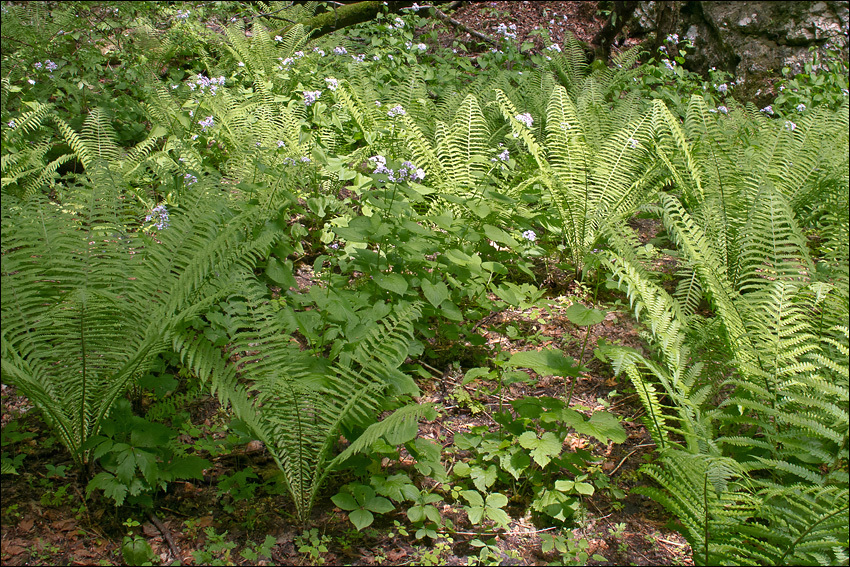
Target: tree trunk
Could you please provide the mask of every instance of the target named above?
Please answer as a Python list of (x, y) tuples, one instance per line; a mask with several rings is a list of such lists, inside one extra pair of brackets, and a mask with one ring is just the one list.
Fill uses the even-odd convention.
[(608, 19), (600, 31), (596, 34), (591, 43), (595, 48), (595, 58), (607, 61), (610, 57), (611, 47), (615, 39), (620, 33), (627, 22), (631, 19), (638, 4), (638, 0), (615, 0), (613, 3), (613, 8)]

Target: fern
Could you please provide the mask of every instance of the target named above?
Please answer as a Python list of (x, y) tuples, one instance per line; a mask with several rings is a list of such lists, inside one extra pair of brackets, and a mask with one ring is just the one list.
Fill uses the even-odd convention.
[(112, 405), (136, 378), (144, 374), (157, 354), (167, 348), (170, 336), (184, 319), (192, 316), (214, 297), (219, 297), (233, 281), (227, 274), (237, 274), (256, 260), (257, 252), (268, 248), (274, 238), (265, 237), (251, 243), (240, 242), (252, 216), (228, 218), (215, 194), (200, 189), (184, 206), (185, 215), (172, 211), (171, 226), (158, 234), (158, 241), (141, 232), (124, 229), (136, 213), (110, 183), (100, 180), (84, 185), (75, 197), (59, 207), (40, 198), (15, 206), (3, 199), (2, 308), (2, 369), (4, 380), (15, 384), (43, 414), (79, 467), (90, 463), (90, 453), (81, 449), (87, 438), (97, 434)]

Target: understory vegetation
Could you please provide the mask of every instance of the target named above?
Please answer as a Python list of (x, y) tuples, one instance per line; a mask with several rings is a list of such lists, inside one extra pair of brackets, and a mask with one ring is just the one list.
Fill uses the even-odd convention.
[[(587, 497), (603, 492), (614, 501), (624, 498), (589, 447), (622, 445), (629, 436), (616, 411), (577, 402), (575, 385), (601, 367), (637, 403), (653, 449), (632, 492), (659, 502), (687, 541), (695, 564), (848, 564), (848, 314), (850, 231), (847, 60), (834, 53), (819, 54), (803, 75), (785, 77), (780, 98), (764, 109), (735, 98), (735, 78), (716, 71), (707, 80), (682, 69), (689, 46), (670, 36), (664, 55), (631, 48), (603, 64), (572, 38), (557, 45), (540, 29), (543, 50), (515, 42), (505, 25), (498, 50), (457, 40), (441, 46), (438, 21), (416, 6), (317, 38), (298, 23), (325, 9), (325, 3), (2, 3), (2, 381), (37, 409), (40, 421), (3, 420), (3, 485), (25, 482), (34, 444), (62, 444), (47, 479), (78, 478), (85, 489), (76, 501), (87, 517), (112, 518), (126, 564), (185, 561), (155, 554), (138, 527), (180, 483), (207, 483), (214, 463), (233, 458), (233, 474), (216, 479), (221, 514), (269, 498), (295, 533), (303, 563), (319, 564), (336, 543), (315, 525), (316, 507), (334, 508), (358, 534), (374, 529), (419, 543), (421, 555), (392, 563), (441, 564), (459, 533), (479, 533), (469, 541), (468, 564), (499, 564), (509, 557), (493, 538), (519, 518), (530, 518), (553, 565), (607, 561), (571, 532), (587, 518)], [(486, 339), (482, 324), (507, 309), (549, 311), (567, 288), (579, 290), (563, 313), (580, 338), (571, 356), (561, 344), (510, 350)], [(424, 393), (445, 388), (447, 369), (457, 373), (456, 404), (483, 411), (491, 420), (445, 437), (422, 433), (448, 410)], [(615, 303), (639, 324), (640, 345), (588, 340)], [(195, 532), (205, 528), (207, 545), (191, 558), (197, 564), (234, 564), (236, 543), (192, 519)], [(278, 542), (255, 516), (251, 541), (237, 547), (244, 561), (272, 560)], [(204, 438), (192, 420), (193, 409), (214, 395), (218, 434)], [(505, 396), (511, 384), (534, 384), (546, 377), (559, 386), (555, 395)], [(262, 471), (237, 465), (246, 446), (260, 446), (273, 464)], [(658, 227), (650, 243), (641, 239), (635, 220)], [(498, 402), (485, 410), (475, 395), (484, 390)], [(4, 531), (17, 514), (3, 504)]]

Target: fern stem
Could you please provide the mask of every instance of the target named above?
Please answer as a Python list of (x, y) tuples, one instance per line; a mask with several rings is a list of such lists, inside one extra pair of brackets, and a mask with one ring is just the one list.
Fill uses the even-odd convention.
[(849, 506), (845, 505), (845, 506), (821, 518), (808, 527), (804, 532), (800, 534), (796, 540), (788, 547), (780, 558), (776, 563), (778, 565), (785, 565), (785, 559), (792, 550), (818, 525), (835, 516), (847, 512)]

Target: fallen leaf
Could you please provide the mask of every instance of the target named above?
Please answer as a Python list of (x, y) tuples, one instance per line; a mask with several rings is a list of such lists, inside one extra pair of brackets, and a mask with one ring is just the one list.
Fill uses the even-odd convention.
[(51, 525), (52, 528), (57, 531), (67, 531), (72, 530), (75, 526), (77, 522), (73, 519), (67, 519), (65, 520), (60, 520), (52, 522)]
[(29, 532), (32, 528), (34, 524), (34, 520), (31, 518), (23, 520), (18, 524), (18, 529), (23, 532)]
[(401, 549), (392, 550), (387, 553), (387, 559), (390, 561), (395, 562), (406, 556), (407, 552)]
[(27, 550), (23, 547), (15, 545), (10, 545), (2, 547), (2, 553), (12, 555), (12, 556), (20, 554)]

